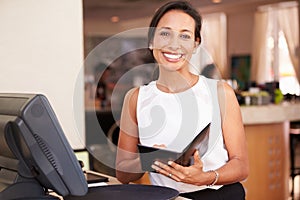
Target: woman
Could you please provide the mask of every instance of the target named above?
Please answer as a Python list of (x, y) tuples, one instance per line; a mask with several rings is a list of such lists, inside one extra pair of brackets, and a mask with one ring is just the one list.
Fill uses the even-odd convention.
[(201, 41), (200, 31), (201, 27), (201, 18), (197, 11), (188, 3), (183, 1), (176, 1), (167, 3), (157, 10), (151, 22), (148, 34), (149, 47), (159, 67), (159, 75), (157, 80), (152, 82), (147, 85), (131, 89), (125, 96), (120, 125), (120, 131), (116, 164), (117, 172), (117, 178), (124, 184), (138, 179), (143, 176), (137, 147), (139, 143), (150, 146), (160, 146), (164, 148), (173, 148), (178, 151), (188, 144), (184, 139), (192, 138), (204, 128), (207, 124), (211, 123), (209, 134), (193, 155), (193, 160), (191, 166), (183, 166), (171, 161), (166, 164), (157, 161), (151, 166), (157, 173), (150, 173), (151, 184), (170, 187), (179, 191), (181, 196), (193, 199), (233, 199), (245, 199), (245, 193), (243, 187), (239, 182), (245, 179), (248, 175), (248, 161), (245, 135), (239, 107), (235, 94), (231, 87), (224, 82), (205, 78), (204, 76), (192, 74), (189, 70), (190, 65), (189, 60)]

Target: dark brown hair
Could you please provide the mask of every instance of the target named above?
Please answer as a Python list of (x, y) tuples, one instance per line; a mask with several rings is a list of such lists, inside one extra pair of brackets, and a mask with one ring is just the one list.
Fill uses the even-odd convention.
[(178, 10), (182, 11), (190, 16), (194, 19), (195, 23), (195, 42), (198, 38), (199, 40), (199, 45), (201, 41), (201, 37), (200, 33), (202, 24), (202, 19), (200, 15), (196, 9), (189, 3), (185, 1), (172, 1), (165, 4), (158, 9), (155, 13), (150, 24), (148, 34), (148, 46), (152, 43), (154, 36), (156, 28), (160, 20), (168, 11), (173, 10)]

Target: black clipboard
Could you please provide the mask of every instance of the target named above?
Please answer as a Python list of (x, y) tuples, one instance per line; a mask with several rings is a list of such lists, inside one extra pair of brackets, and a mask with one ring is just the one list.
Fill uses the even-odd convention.
[(209, 132), (210, 126), (210, 122), (191, 142), (182, 152), (178, 152), (162, 148), (159, 148), (147, 146), (140, 144), (138, 144), (138, 150), (140, 154), (140, 159), (142, 167), (142, 170), (147, 171), (154, 171), (151, 167), (154, 161), (159, 161), (163, 163), (167, 164), (168, 161), (174, 161), (179, 164), (185, 166), (189, 166), (190, 164), (191, 158), (198, 147), (205, 137)]

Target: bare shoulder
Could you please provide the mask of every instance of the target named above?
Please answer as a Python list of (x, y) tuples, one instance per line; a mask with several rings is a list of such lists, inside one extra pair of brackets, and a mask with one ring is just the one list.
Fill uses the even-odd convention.
[(236, 99), (236, 96), (234, 90), (232, 88), (227, 82), (223, 81), (218, 81), (218, 88), (217, 86), (218, 90), (219, 98), (224, 100), (225, 99)]
[[(122, 118), (124, 119), (130, 117), (131, 119), (135, 119), (136, 118), (136, 114), (137, 104), (139, 89), (140, 88), (137, 87), (133, 88), (128, 91), (127, 92), (124, 98), (122, 112)], [(122, 119), (121, 121), (123, 121)], [(135, 121), (137, 120), (133, 120)]]
[(135, 88), (131, 88), (131, 89), (127, 91), (126, 96), (130, 96), (135, 95), (137, 96), (139, 91), (139, 87), (133, 87)]
[(132, 103), (136, 103), (137, 101), (138, 96), (139, 92), (139, 87), (135, 87), (131, 89), (126, 93), (125, 97), (125, 101), (129, 102), (130, 104)]

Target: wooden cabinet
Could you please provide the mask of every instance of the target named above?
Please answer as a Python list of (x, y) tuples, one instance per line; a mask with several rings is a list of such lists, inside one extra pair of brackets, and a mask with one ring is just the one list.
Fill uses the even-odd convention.
[(244, 184), (246, 191), (246, 200), (264, 200), (268, 199), (277, 200), (283, 200), (288, 199), (289, 195), (289, 131), (289, 121), (280, 123), (250, 125), (246, 125), (245, 129), (248, 145), (250, 164), (250, 173), (248, 179), (242, 183)]
[(241, 111), (247, 139), (250, 164), (250, 173), (248, 178), (243, 183), (246, 190), (246, 200), (285, 200), (289, 199), (290, 160), (289, 145), (289, 125), (290, 121), (300, 120), (300, 103), (291, 103), (285, 102), (279, 105), (251, 106), (246, 107), (242, 105)]

